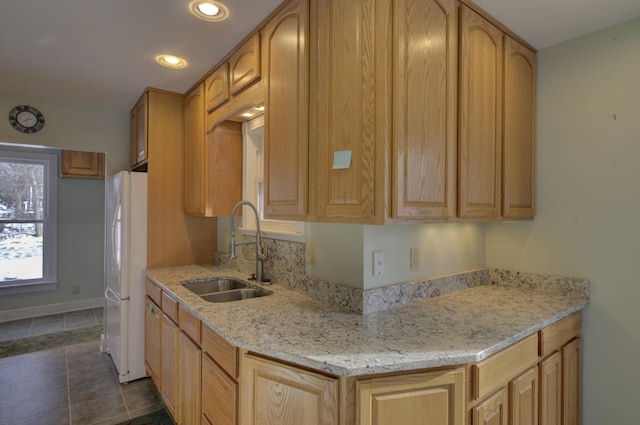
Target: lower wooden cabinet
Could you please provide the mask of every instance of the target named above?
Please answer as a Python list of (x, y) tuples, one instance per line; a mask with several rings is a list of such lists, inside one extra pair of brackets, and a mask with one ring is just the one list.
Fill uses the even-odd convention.
[(161, 380), (162, 384), (160, 391), (164, 401), (169, 411), (174, 418), (178, 417), (178, 362), (178, 349), (179, 327), (164, 313), (162, 320), (162, 363), (161, 372), (162, 376)]
[(462, 425), (464, 421), (464, 406), (465, 372), (463, 367), (455, 370), (420, 373), (371, 379), (357, 382), (356, 386), (358, 409), (358, 416), (357, 425)]
[(161, 380), (162, 349), (161, 345), (162, 325), (162, 310), (147, 296), (145, 299), (145, 337), (144, 341), (145, 357), (145, 364), (149, 375), (153, 380), (155, 384), (160, 389), (162, 385)]
[(205, 424), (209, 423), (217, 425), (236, 425), (238, 417), (238, 386), (237, 382), (227, 375), (213, 359), (205, 354), (202, 358), (202, 423)]
[(581, 365), (581, 338), (576, 338), (562, 348), (562, 394), (563, 406), (562, 410), (563, 414), (563, 425), (580, 425), (580, 418), (581, 380)]
[(510, 416), (510, 425), (538, 425), (538, 402), (539, 398), (538, 383), (538, 366), (530, 369), (517, 378), (512, 381), (509, 386)]
[(493, 395), (473, 408), (472, 413), (472, 425), (508, 425), (508, 394), (506, 388), (503, 388)]
[(241, 425), (338, 425), (338, 380), (299, 368), (245, 354), (243, 361), (241, 383)]
[(561, 425), (562, 412), (561, 408), (562, 404), (562, 369), (561, 352), (556, 352), (544, 360), (540, 364), (540, 425)]
[(191, 340), (185, 333), (181, 331), (179, 337), (179, 371), (178, 375), (179, 387), (179, 396), (178, 425), (200, 425), (201, 415), (201, 398), (202, 356), (200, 347)]

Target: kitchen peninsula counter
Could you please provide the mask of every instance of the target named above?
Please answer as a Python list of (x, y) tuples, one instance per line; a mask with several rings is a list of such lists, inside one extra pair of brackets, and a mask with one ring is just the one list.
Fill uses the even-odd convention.
[(246, 276), (231, 269), (207, 265), (147, 269), (146, 275), (212, 329), (236, 347), (339, 376), (355, 376), (475, 363), (583, 308), (588, 302), (587, 297), (560, 295), (503, 286), (483, 285), (365, 315), (350, 312), (314, 299), (303, 293), (287, 289), (277, 284), (262, 287), (274, 293), (268, 296), (224, 303), (207, 302), (181, 285), (186, 281), (217, 277), (232, 277), (246, 280)]

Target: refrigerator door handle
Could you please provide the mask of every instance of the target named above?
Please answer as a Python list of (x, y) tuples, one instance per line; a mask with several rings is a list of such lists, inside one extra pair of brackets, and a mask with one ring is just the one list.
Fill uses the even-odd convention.
[(117, 304), (121, 304), (120, 303), (125, 300), (127, 300), (130, 298), (123, 298), (125, 299), (120, 298), (116, 292), (110, 287), (107, 286), (105, 293), (105, 298)]

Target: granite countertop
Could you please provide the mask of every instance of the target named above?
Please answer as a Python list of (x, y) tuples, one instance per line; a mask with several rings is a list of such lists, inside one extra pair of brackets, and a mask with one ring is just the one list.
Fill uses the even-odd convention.
[(337, 375), (353, 376), (472, 363), (479, 361), (584, 307), (588, 299), (500, 286), (479, 286), (365, 315), (350, 312), (318, 301), (301, 292), (293, 291), (276, 284), (264, 287), (274, 293), (270, 296), (226, 303), (212, 303), (205, 301), (180, 284), (190, 280), (199, 280), (219, 276), (247, 278), (234, 270), (208, 265), (192, 265), (145, 270), (147, 276), (180, 301), (206, 325), (237, 347)]

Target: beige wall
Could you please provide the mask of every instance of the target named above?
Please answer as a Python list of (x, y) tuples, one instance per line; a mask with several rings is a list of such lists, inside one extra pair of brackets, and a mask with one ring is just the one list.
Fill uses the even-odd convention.
[(640, 372), (638, 361), (640, 356), (640, 215), (640, 56), (640, 18), (542, 50), (538, 54), (537, 185), (538, 207), (535, 221), (527, 223), (486, 224), (486, 266), (589, 278), (591, 282), (591, 303), (585, 310), (583, 330), (584, 342), (583, 425), (630, 425), (639, 423), (636, 407)]

